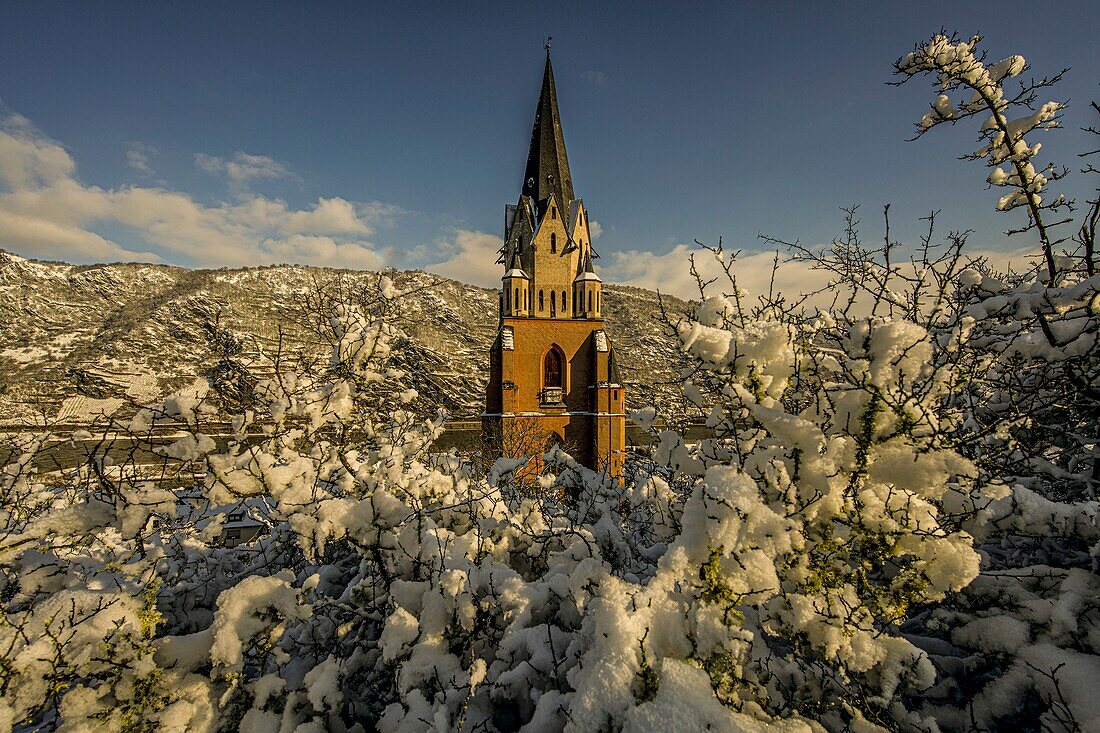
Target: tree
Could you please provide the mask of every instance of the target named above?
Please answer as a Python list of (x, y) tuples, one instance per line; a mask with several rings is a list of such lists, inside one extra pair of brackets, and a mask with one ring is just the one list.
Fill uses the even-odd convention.
[[(975, 53), (982, 37), (976, 35), (966, 41), (940, 33), (895, 62), (895, 73), (903, 78), (899, 84), (920, 75), (935, 74), (941, 92), (917, 125), (917, 139), (933, 128), (946, 123), (954, 124), (978, 115), (989, 115), (982, 125), (979, 137), (984, 146), (963, 158), (985, 161), (993, 169), (986, 180), (990, 185), (1010, 189), (997, 203), (998, 211), (1027, 210), (1028, 225), (1008, 233), (1037, 232), (1049, 283), (1054, 285), (1058, 272), (1054, 249), (1062, 240), (1054, 240), (1043, 213), (1069, 208), (1072, 204), (1060, 195), (1048, 202), (1043, 200), (1043, 190), (1051, 183), (1065, 176), (1068, 169), (1049, 165), (1038, 171), (1033, 162), (1041, 148), (1040, 144), (1029, 145), (1024, 136), (1036, 130), (1058, 128), (1064, 103), (1049, 100), (1036, 107), (1039, 91), (1052, 87), (1065, 75), (1066, 69), (1053, 76), (1020, 83), (1019, 92), (1007, 95), (1002, 82), (1025, 73), (1030, 68), (1022, 56), (1014, 55), (994, 64), (985, 64), (985, 52)], [(947, 93), (962, 90), (971, 92), (967, 101), (956, 104)]]

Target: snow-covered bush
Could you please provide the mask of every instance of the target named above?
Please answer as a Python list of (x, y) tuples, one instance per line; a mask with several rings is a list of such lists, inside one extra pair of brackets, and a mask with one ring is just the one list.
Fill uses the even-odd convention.
[[(1024, 206), (1029, 223), (1012, 233), (1035, 230), (1043, 269), (1014, 276), (995, 273), (980, 264), (961, 270), (953, 281), (956, 306), (952, 318), (969, 332), (958, 370), (966, 378), (944, 407), (961, 413), (962, 420), (950, 439), (977, 467), (985, 480), (1003, 485), (1004, 497), (975, 504), (962, 523), (977, 539), (984, 558), (982, 574), (962, 595), (910, 622), (909, 628), (929, 639), (925, 646), (941, 670), (941, 679), (925, 706), (944, 729), (969, 730), (976, 726), (1088, 731), (1100, 724), (1100, 709), (1086, 681), (1100, 672), (1100, 505), (1096, 502), (1100, 486), (1100, 281), (1094, 242), (1100, 197), (1089, 201), (1078, 233), (1070, 240), (1055, 238), (1053, 228), (1070, 220), (1046, 222), (1049, 211), (1074, 208), (1061, 196), (1045, 201), (1045, 188), (1068, 171), (1049, 165), (1038, 171), (1033, 162), (1041, 146), (1023, 138), (1034, 131), (1056, 127), (1063, 104), (1038, 99), (1038, 91), (1054, 84), (1062, 75), (1020, 83), (1018, 93), (1007, 93), (1003, 84), (1029, 68), (1020, 55), (989, 65), (977, 50), (979, 37), (964, 41), (938, 34), (898, 61), (895, 68), (904, 79), (933, 73), (942, 94), (918, 126), (922, 131), (973, 115), (988, 116), (982, 126), (983, 148), (971, 156), (994, 168), (988, 183), (1010, 189), (996, 204), (1002, 212)], [(947, 95), (960, 88), (971, 93), (967, 101), (952, 102)]]
[[(54, 437), (47, 432), (25, 441), (17, 437), (9, 444), (17, 458), (0, 471), (3, 529), (0, 538), (1, 595), (4, 614), (0, 632), (0, 729), (38, 727), (83, 731), (95, 721), (109, 729), (172, 729), (169, 721), (178, 714), (162, 691), (165, 675), (153, 661), (155, 638), (162, 617), (157, 609), (158, 567), (167, 553), (166, 543), (148, 533), (155, 513), (170, 520), (176, 508), (175, 495), (141, 480), (115, 481), (121, 467), (102, 459), (72, 470), (43, 472), (37, 460)], [(213, 721), (214, 714), (208, 703), (190, 719)], [(190, 692), (181, 687), (178, 702)]]
[(937, 408), (953, 386), (950, 351), (922, 326), (902, 319), (876, 317), (840, 322), (826, 315), (798, 325), (778, 319), (731, 316), (742, 311), (718, 296), (703, 301), (693, 318), (677, 325), (685, 346), (700, 364), (693, 385), (724, 397), (708, 416), (718, 437), (703, 441), (688, 457), (682, 444), (668, 439), (667, 460), (702, 476), (702, 510), (684, 536), (693, 542), (692, 562), (703, 564), (704, 600), (722, 599), (726, 624), (738, 630), (741, 648), (726, 661), (725, 680), (712, 674), (712, 683), (735, 704), (751, 703), (779, 716), (797, 710), (839, 730), (852, 720), (905, 721), (920, 728), (919, 718), (905, 711), (902, 694), (929, 687), (936, 677), (926, 655), (902, 636), (898, 627), (913, 611), (965, 586), (978, 574), (979, 560), (970, 536), (953, 521), (951, 507), (981, 494), (975, 467), (939, 439), (951, 418)]

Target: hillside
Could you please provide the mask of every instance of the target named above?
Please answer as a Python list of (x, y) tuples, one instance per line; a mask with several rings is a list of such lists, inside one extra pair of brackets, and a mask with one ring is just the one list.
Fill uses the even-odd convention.
[[(371, 273), (293, 266), (208, 270), (141, 264), (75, 265), (29, 260), (0, 250), (0, 423), (24, 422), (42, 416), (78, 421), (97, 405), (109, 409), (128, 402), (148, 402), (194, 380), (212, 361), (203, 324), (217, 319), (246, 342), (246, 363), (262, 352), (272, 354), (281, 340), (284, 350), (318, 351), (317, 340), (300, 323), (302, 295), (339, 279), (352, 285), (368, 283)], [(497, 327), (497, 292), (417, 271), (394, 273), (397, 286), (414, 291), (402, 301), (407, 361), (419, 367), (414, 381), (428, 405), (443, 406), (455, 419), (479, 416), (487, 374), (487, 355)], [(680, 368), (675, 345), (661, 321), (657, 294), (647, 290), (609, 285), (605, 289), (606, 328), (616, 344), (632, 408), (677, 399)], [(665, 300), (678, 310), (685, 306), (680, 300)]]

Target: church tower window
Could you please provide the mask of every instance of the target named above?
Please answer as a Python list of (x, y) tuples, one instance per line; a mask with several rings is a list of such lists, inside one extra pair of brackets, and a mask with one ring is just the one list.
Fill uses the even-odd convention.
[(550, 245), (550, 249), (551, 253), (556, 253), (557, 249), (556, 234), (551, 232)]
[(544, 310), (545, 306), (544, 305), (544, 291), (540, 289), (538, 299), (538, 309), (540, 312)]
[(561, 293), (561, 305), (563, 313), (568, 312), (567, 303), (567, 296), (566, 291), (563, 290)]
[(544, 359), (544, 377), (543, 384), (544, 388), (563, 388), (563, 369), (562, 358), (559, 352), (556, 348), (551, 348), (547, 353)]
[(588, 310), (591, 311), (593, 310), (593, 306), (592, 293), (593, 292), (589, 291), (588, 296)]
[(550, 313), (551, 317), (556, 316), (556, 292), (551, 290), (550, 299)]

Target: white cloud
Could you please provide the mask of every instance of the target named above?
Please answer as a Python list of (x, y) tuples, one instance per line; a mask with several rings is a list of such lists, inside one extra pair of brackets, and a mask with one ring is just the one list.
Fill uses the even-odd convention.
[[(642, 251), (615, 252), (598, 261), (597, 271), (605, 281), (656, 290), (685, 299), (698, 299), (698, 288), (690, 270), (689, 254), (696, 252), (696, 265), (704, 280), (719, 278), (708, 292), (729, 290), (722, 267), (709, 252), (700, 248), (680, 244), (664, 254)], [(788, 302), (799, 295), (818, 291), (828, 285), (830, 277), (827, 272), (812, 269), (806, 262), (785, 262), (781, 251), (774, 282), (774, 290), (787, 296)], [(739, 288), (747, 292), (753, 303), (758, 296), (767, 294), (771, 286), (773, 265), (776, 256), (774, 251), (741, 255), (732, 270)], [(964, 252), (969, 258), (985, 257), (996, 270), (1005, 270), (1010, 264), (1018, 270), (1026, 268), (1028, 258), (1034, 253), (1031, 249), (1003, 251), (986, 248), (975, 248)], [(825, 307), (831, 303), (834, 292), (830, 289), (815, 296), (807, 303)]]
[[(680, 243), (665, 254), (636, 250), (612, 253), (598, 261), (598, 272), (606, 281), (661, 291), (685, 299), (698, 297), (698, 290), (690, 269), (689, 256), (695, 251), (697, 267), (704, 278), (725, 277), (720, 265), (709, 252)], [(734, 272), (739, 286), (754, 296), (767, 292), (772, 273), (774, 253), (762, 252), (738, 257)], [(822, 273), (813, 271), (802, 263), (781, 263), (776, 279), (777, 290), (785, 292), (807, 292), (822, 287), (829, 279)]]
[(155, 173), (150, 164), (150, 159), (159, 153), (158, 149), (154, 146), (139, 142), (130, 143), (126, 154), (127, 160), (127, 164), (132, 168), (146, 175), (151, 176)]
[(195, 155), (196, 165), (205, 172), (216, 175), (224, 175), (231, 181), (237, 183), (245, 183), (252, 180), (261, 179), (276, 179), (287, 175), (288, 169), (284, 164), (268, 156), (249, 154), (239, 150), (233, 157), (228, 159), (201, 153)]
[(446, 256), (445, 260), (424, 267), (427, 271), (464, 282), (489, 288), (496, 288), (500, 286), (503, 269), (496, 261), (503, 241), (500, 237), (487, 233), (464, 230), (457, 230), (453, 241), (440, 241), (434, 249), (438, 256), (440, 250)]
[(212, 175), (225, 177), (231, 191), (239, 196), (247, 196), (252, 182), (260, 180), (274, 180), (291, 176), (290, 171), (285, 164), (268, 156), (249, 154), (238, 150), (231, 158), (223, 158), (201, 153), (195, 155), (195, 164), (201, 170)]
[[(381, 203), (355, 204), (339, 197), (320, 199), (310, 208), (292, 209), (284, 201), (243, 193), (237, 202), (205, 206), (185, 193), (152, 186), (126, 186), (115, 189), (84, 185), (75, 176), (76, 164), (66, 150), (17, 114), (0, 119), (0, 246), (34, 257), (83, 261), (156, 260), (162, 259), (189, 260), (203, 266), (242, 266), (291, 261), (307, 264), (352, 267), (377, 267), (383, 263), (369, 239), (377, 225), (401, 210)], [(218, 164), (232, 183), (276, 175), (282, 165), (264, 156), (236, 157)], [(131, 248), (112, 241), (101, 233), (104, 228), (129, 230), (139, 244)]]
[(603, 229), (601, 225), (598, 221), (589, 221), (589, 229), (592, 241), (599, 239), (603, 232)]
[(990, 267), (994, 270), (1000, 272), (1007, 272), (1010, 268), (1016, 272), (1021, 273), (1037, 267), (1042, 271), (1045, 270), (1045, 263), (1034, 247), (1024, 247), (1013, 250), (1003, 250), (983, 248), (976, 248), (965, 253), (971, 257), (983, 257), (987, 259)]
[[(642, 251), (614, 252), (597, 261), (597, 270), (606, 282), (658, 290), (686, 299), (697, 296), (697, 289), (689, 270), (689, 254), (698, 249), (681, 244), (664, 254)], [(424, 266), (427, 271), (465, 282), (489, 288), (499, 288), (503, 269), (496, 261), (503, 241), (500, 237), (482, 232), (458, 230), (453, 239), (438, 242), (431, 249), (431, 253), (420, 251), (412, 253), (416, 258), (445, 257), (442, 261)], [(774, 255), (769, 252), (739, 258), (736, 272), (739, 285), (753, 293), (766, 292)], [(797, 262), (782, 266), (776, 285), (785, 292), (805, 291), (824, 285), (828, 278)], [(722, 273), (719, 265), (703, 250), (695, 257), (706, 277), (713, 277)]]
[(261, 245), (261, 250), (271, 261), (288, 262), (308, 262), (314, 265), (352, 269), (376, 270), (383, 266), (383, 262), (368, 243), (348, 242), (339, 242), (331, 237), (299, 234), (281, 240), (271, 239), (265, 240)]
[(594, 85), (601, 85), (607, 81), (607, 74), (604, 72), (596, 70), (586, 70), (581, 75), (584, 80)]
[(0, 181), (10, 190), (49, 185), (64, 180), (73, 173), (75, 166), (67, 151), (59, 145), (40, 136), (29, 120), (19, 115), (11, 115), (0, 122)]
[(24, 216), (8, 211), (0, 205), (0, 247), (18, 249), (23, 254), (41, 259), (56, 259), (92, 261), (102, 261), (137, 260), (149, 262), (160, 262), (160, 257), (150, 252), (137, 252), (126, 250), (114, 243), (90, 231), (63, 223), (40, 218)]

